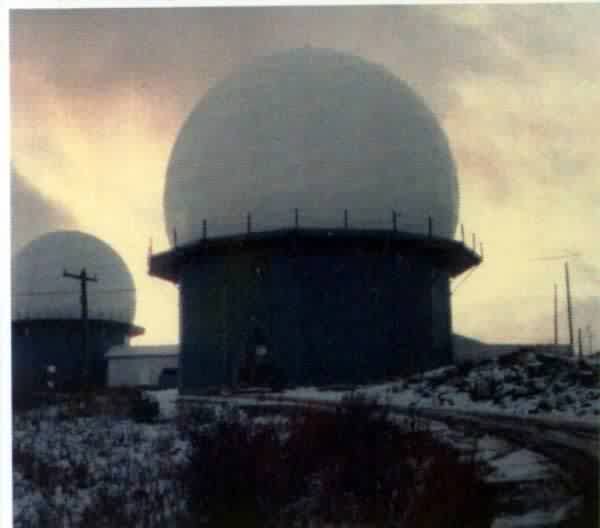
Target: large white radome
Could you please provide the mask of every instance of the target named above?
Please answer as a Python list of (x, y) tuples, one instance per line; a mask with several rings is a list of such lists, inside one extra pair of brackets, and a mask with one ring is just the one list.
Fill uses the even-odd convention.
[(195, 108), (180, 131), (172, 152), (168, 169), (164, 200), (167, 230), (171, 240), (176, 229), (179, 242), (193, 241), (202, 235), (202, 219), (207, 219), (209, 236), (244, 232), (246, 214), (251, 213), (255, 230), (290, 226), (293, 221), (293, 209), (298, 207), (302, 226), (340, 226), (343, 221), (343, 209), (348, 208), (351, 227), (390, 227), (392, 210), (400, 212), (399, 220), (408, 230), (422, 232), (427, 229), (427, 217), (432, 215), (435, 234), (448, 237), (454, 235), (458, 213), (458, 187), (455, 169), (446, 137), (434, 115), (412, 89), (383, 68), (351, 55), (329, 50), (304, 48), (274, 55), (260, 60), (214, 86)]
[(12, 265), (12, 316), (13, 320), (54, 318), (77, 319), (81, 317), (80, 292), (79, 281), (63, 277), (63, 270), (79, 274), (84, 267), (88, 274), (97, 276), (98, 283), (88, 283), (88, 305), (89, 317), (93, 319), (102, 319), (128, 323), (133, 321), (135, 309), (135, 296), (133, 279), (124, 261), (110, 246), (93, 236), (76, 231), (59, 231), (46, 234), (32, 241), (13, 258)]

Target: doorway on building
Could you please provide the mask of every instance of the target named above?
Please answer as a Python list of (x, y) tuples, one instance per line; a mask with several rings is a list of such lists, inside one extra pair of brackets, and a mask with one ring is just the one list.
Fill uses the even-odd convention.
[(277, 381), (277, 370), (274, 364), (272, 352), (270, 348), (264, 332), (261, 328), (256, 327), (250, 333), (245, 351), (240, 365), (239, 380), (239, 385), (247, 387), (272, 387)]

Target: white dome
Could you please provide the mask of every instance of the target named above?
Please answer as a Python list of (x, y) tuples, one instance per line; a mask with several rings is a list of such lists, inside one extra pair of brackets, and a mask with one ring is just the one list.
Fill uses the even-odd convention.
[(350, 227), (391, 227), (392, 210), (398, 211), (398, 228), (418, 232), (427, 231), (428, 216), (432, 216), (434, 235), (449, 237), (454, 235), (458, 213), (458, 187), (455, 169), (446, 137), (434, 115), (411, 88), (383, 68), (351, 55), (330, 50), (302, 48), (264, 58), (214, 86), (195, 108), (180, 131), (172, 152), (168, 169), (164, 200), (166, 225), (171, 241), (176, 228), (179, 243), (201, 238), (203, 218), (207, 220), (209, 236), (244, 232), (247, 212), (252, 214), (253, 229), (258, 230), (292, 226), (293, 210), (298, 207), (301, 226), (339, 227), (343, 221), (343, 210), (348, 208)]
[(80, 294), (80, 281), (63, 277), (63, 271), (79, 274), (84, 267), (88, 275), (97, 276), (98, 282), (88, 282), (88, 314), (90, 319), (102, 319), (128, 323), (133, 321), (135, 310), (135, 296), (133, 279), (124, 261), (110, 246), (93, 236), (76, 231), (59, 231), (46, 234), (32, 241), (12, 259), (12, 320), (57, 318), (62, 319), (79, 319), (81, 315)]

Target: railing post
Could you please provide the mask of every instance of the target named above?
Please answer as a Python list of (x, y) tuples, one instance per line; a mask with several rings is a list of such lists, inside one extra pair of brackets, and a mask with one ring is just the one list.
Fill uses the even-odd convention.
[(349, 226), (348, 221), (348, 210), (346, 209), (344, 209), (344, 227), (346, 230)]
[(294, 211), (294, 225), (295, 229), (298, 229), (299, 227), (299, 212), (298, 208), (295, 208)]

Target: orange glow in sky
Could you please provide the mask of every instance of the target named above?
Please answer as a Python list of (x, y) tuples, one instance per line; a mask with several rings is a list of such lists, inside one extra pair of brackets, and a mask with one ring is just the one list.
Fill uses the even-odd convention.
[(544, 257), (576, 252), (571, 260), (576, 326), (591, 325), (600, 333), (600, 97), (600, 4), (561, 5), (314, 8), (210, 8), (144, 10), (14, 11), (10, 15), (12, 158), (18, 180), (13, 197), (15, 251), (43, 231), (68, 227), (88, 232), (108, 242), (125, 259), (134, 277), (138, 293), (136, 323), (147, 328), (139, 343), (169, 343), (178, 341), (177, 289), (147, 274), (147, 255), (150, 237), (155, 250), (167, 249), (162, 206), (164, 178), (170, 152), (178, 130), (192, 107), (214, 82), (259, 55), (307, 44), (344, 50), (381, 64), (415, 88), (437, 114), (448, 137), (457, 166), (461, 192), (460, 221), (485, 243), (485, 261), (457, 290), (452, 301), (454, 331), (493, 342), (551, 341), (553, 282), (562, 283), (563, 260), (535, 260)]

